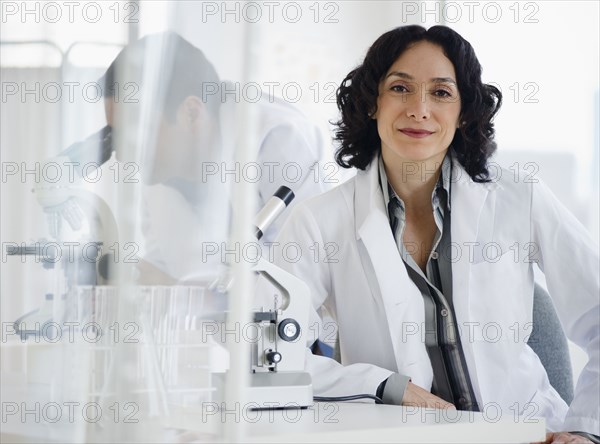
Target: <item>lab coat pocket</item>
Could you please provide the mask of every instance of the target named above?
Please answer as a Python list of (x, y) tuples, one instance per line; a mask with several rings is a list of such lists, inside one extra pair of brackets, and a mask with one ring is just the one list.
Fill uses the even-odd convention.
[(481, 395), (482, 402), (481, 409), (485, 409), (491, 405), (498, 407), (506, 414), (512, 414), (516, 416), (529, 414), (532, 407), (529, 404), (540, 386), (537, 382), (539, 375), (539, 370), (529, 355), (527, 345), (519, 344), (509, 340), (501, 340), (495, 341), (490, 338), (486, 340), (476, 340), (472, 345), (476, 363), (477, 373), (477, 380)]
[(528, 277), (529, 269), (527, 264), (516, 260), (512, 252), (507, 251), (498, 258), (471, 265), (469, 285), (469, 330), (471, 339), (494, 343), (504, 341), (519, 343), (523, 341), (521, 333), (531, 320), (532, 286)]

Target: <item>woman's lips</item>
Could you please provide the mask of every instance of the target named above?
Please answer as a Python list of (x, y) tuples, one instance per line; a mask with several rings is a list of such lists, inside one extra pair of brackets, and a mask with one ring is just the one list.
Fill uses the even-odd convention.
[(406, 128), (402, 128), (404, 129), (400, 129), (400, 132), (414, 138), (423, 138), (433, 134), (433, 132), (425, 130)]

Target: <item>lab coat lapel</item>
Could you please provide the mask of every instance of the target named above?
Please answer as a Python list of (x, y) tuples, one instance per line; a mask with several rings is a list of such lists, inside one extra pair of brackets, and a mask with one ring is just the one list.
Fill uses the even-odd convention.
[[(394, 349), (398, 372), (414, 376), (416, 383), (420, 382), (423, 387), (431, 383), (431, 370), (424, 344), (421, 340), (420, 329), (424, 315), (422, 296), (409, 277), (397, 248), (390, 226), (379, 181), (377, 162), (373, 161), (366, 171), (358, 173), (356, 177), (355, 205), (356, 239), (365, 246), (361, 258), (364, 265), (367, 260), (371, 263), (364, 266), (365, 270), (373, 270), (374, 273), (367, 271), (365, 273), (375, 297), (379, 290), (384, 307), (390, 335)], [(407, 336), (407, 327), (412, 332), (415, 327), (418, 333)]]
[(374, 161), (367, 171), (359, 173), (356, 178), (355, 208), (356, 228), (356, 240), (362, 240), (374, 269), (380, 291), (387, 309), (388, 304), (395, 304), (403, 302), (408, 295), (400, 290), (408, 277), (396, 245), (390, 226), (379, 181), (377, 165)]
[[(494, 226), (496, 193), (494, 191), (497, 185), (493, 183), (475, 183), (457, 161), (453, 160), (451, 191), (451, 207), (452, 216), (451, 231), (452, 251), (451, 251), (453, 287), (453, 303), (458, 324), (462, 331), (462, 343), (466, 361), (476, 394), (480, 392), (477, 382), (477, 367), (473, 351), (473, 346), (464, 323), (470, 321), (478, 321), (471, 318), (469, 308), (470, 300), (478, 295), (471, 293), (470, 280), (473, 264), (481, 262), (483, 242), (487, 239), (491, 239)], [(490, 288), (476, 289), (475, 293), (494, 290)]]

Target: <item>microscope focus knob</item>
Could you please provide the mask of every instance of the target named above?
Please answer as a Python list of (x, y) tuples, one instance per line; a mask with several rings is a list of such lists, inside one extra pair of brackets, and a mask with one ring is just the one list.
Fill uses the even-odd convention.
[(299, 337), (301, 329), (297, 321), (288, 317), (287, 319), (282, 320), (278, 327), (278, 333), (281, 338), (285, 341), (290, 342), (295, 341)]
[(280, 353), (275, 351), (271, 351), (266, 353), (266, 358), (267, 362), (271, 365), (279, 363), (281, 361), (282, 357)]

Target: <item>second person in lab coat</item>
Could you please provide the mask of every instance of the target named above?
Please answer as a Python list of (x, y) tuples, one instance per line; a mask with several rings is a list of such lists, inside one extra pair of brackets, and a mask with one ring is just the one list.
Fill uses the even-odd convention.
[[(489, 171), (487, 161), (496, 148), (492, 121), (502, 102), (499, 90), (481, 82), (481, 67), (470, 44), (448, 27), (405, 26), (387, 32), (372, 45), (362, 64), (348, 74), (337, 91), (341, 117), (337, 131), (339, 164), (358, 169), (355, 179), (297, 206), (278, 237), (280, 243), (299, 246), (301, 258), (278, 256), (275, 263), (307, 282), (313, 295), (308, 346), (322, 327), (318, 313), (324, 307), (337, 323), (341, 362), (307, 353), (307, 368), (312, 373), (315, 395), (342, 396), (364, 393), (380, 395), (386, 403), (480, 411), (494, 405), (506, 419), (516, 414), (545, 417), (549, 432), (549, 442), (575, 439), (587, 443), (586, 438), (566, 432), (600, 434), (599, 377), (599, 249), (579, 223), (538, 179), (532, 183), (516, 180), (513, 171)], [(526, 343), (532, 319), (533, 267), (537, 264), (545, 272), (549, 291), (568, 337), (586, 350), (590, 358), (578, 381), (573, 402), (568, 407), (551, 385), (539, 358)]]
[[(221, 262), (245, 259), (252, 260), (261, 255), (268, 257), (272, 253), (269, 245), (289, 212), (279, 219), (265, 232), (261, 242), (262, 251), (224, 246), (230, 226), (232, 185), (241, 181), (255, 185), (257, 193), (255, 213), (259, 211), (279, 187), (284, 185), (292, 189), (296, 197), (291, 205), (329, 189), (320, 168), (328, 150), (318, 127), (292, 104), (252, 88), (252, 97), (241, 94), (247, 88), (220, 79), (215, 68), (200, 50), (175, 32), (165, 32), (146, 36), (126, 46), (112, 63), (101, 80), (104, 92), (107, 121), (116, 131), (129, 130), (131, 135), (140, 137), (144, 151), (135, 159), (132, 150), (116, 149), (118, 159), (134, 160), (138, 163), (145, 187), (143, 193), (143, 259), (136, 264), (141, 273), (140, 282), (147, 284), (170, 284), (180, 281), (212, 280)], [(256, 159), (247, 164), (241, 164), (235, 157), (235, 149), (248, 143), (243, 130), (245, 124), (240, 113), (244, 101), (255, 115), (252, 130), (255, 136)]]

